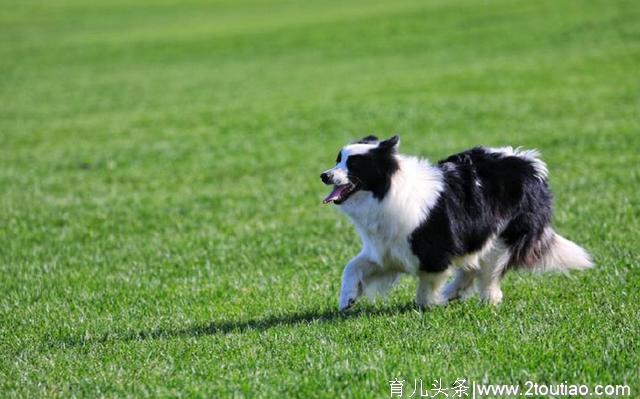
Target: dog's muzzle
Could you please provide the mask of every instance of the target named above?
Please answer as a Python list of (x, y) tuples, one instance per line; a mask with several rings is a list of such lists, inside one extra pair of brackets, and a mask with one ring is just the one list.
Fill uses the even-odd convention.
[(322, 202), (326, 204), (330, 203), (341, 204), (352, 194), (358, 189), (347, 177), (342, 178), (336, 177), (335, 173), (332, 170), (321, 173), (320, 178), (325, 185), (334, 185), (333, 189)]

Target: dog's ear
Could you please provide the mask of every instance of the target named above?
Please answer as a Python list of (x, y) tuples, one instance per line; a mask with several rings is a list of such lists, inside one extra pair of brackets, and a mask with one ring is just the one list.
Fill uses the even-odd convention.
[(398, 135), (394, 135), (394, 136), (388, 139), (381, 142), (380, 141), (379, 147), (380, 149), (391, 150), (397, 150), (398, 147), (400, 142), (400, 139)]
[(363, 138), (356, 143), (365, 144), (373, 143), (378, 141), (378, 138), (374, 135), (370, 135)]

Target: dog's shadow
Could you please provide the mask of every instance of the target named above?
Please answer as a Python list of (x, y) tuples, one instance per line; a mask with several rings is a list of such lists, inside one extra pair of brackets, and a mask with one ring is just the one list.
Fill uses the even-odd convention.
[(198, 324), (182, 329), (158, 329), (149, 333), (141, 332), (137, 334), (136, 339), (150, 339), (184, 337), (197, 337), (207, 335), (222, 335), (232, 333), (240, 333), (250, 331), (265, 331), (275, 327), (284, 326), (300, 326), (318, 323), (328, 323), (364, 317), (389, 315), (411, 311), (417, 311), (414, 303), (395, 306), (387, 306), (380, 308), (365, 307), (342, 312), (335, 310), (310, 310), (300, 311), (288, 314), (267, 316), (262, 318), (257, 318), (241, 321), (230, 321), (212, 322), (204, 324)]
[(122, 333), (106, 333), (99, 337), (76, 337), (65, 340), (65, 346), (80, 346), (118, 341), (139, 341), (180, 338), (197, 337), (212, 335), (222, 335), (252, 331), (266, 331), (272, 328), (282, 326), (301, 326), (319, 323), (330, 323), (365, 317), (390, 315), (412, 311), (418, 311), (414, 303), (389, 305), (378, 308), (367, 306), (343, 312), (336, 310), (306, 310), (280, 315), (275, 315), (244, 320), (217, 321), (194, 325), (184, 328), (159, 328), (154, 330)]

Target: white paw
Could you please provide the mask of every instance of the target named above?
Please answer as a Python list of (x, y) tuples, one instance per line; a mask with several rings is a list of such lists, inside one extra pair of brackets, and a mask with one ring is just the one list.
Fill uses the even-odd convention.
[(418, 307), (422, 309), (431, 308), (447, 304), (448, 300), (441, 294), (435, 295), (430, 295), (423, 297), (420, 296), (416, 298), (416, 303)]
[(349, 309), (356, 303), (357, 299), (356, 297), (343, 297), (341, 296), (339, 303), (339, 311), (344, 311)]
[(462, 302), (476, 295), (477, 291), (475, 286), (472, 284), (465, 289), (459, 291), (459, 298)]
[(454, 281), (449, 283), (448, 283), (443, 290), (443, 297), (447, 299), (448, 300), (452, 300), (460, 298), (460, 292), (458, 286), (458, 284)]
[(339, 311), (343, 311), (348, 309), (352, 307), (356, 303), (358, 299), (362, 294), (363, 289), (362, 288), (362, 284), (358, 283), (355, 287), (351, 287), (350, 289), (343, 289), (341, 292), (339, 302)]
[(499, 289), (493, 288), (495, 289), (491, 289), (484, 291), (482, 291), (480, 295), (482, 301), (489, 304), (493, 305), (497, 305), (500, 304), (503, 298), (503, 294), (501, 290)]

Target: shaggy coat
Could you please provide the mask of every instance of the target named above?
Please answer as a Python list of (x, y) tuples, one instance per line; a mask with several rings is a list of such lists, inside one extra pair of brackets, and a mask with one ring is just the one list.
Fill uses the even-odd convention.
[[(496, 304), (501, 301), (500, 279), (509, 268), (522, 268), (536, 271), (583, 269), (593, 265), (585, 250), (554, 232), (550, 224), (552, 217), (552, 195), (547, 182), (547, 168), (536, 150), (477, 147), (449, 157), (433, 165), (423, 159), (398, 154), (399, 137), (381, 141), (372, 135), (341, 149), (336, 160), (336, 166), (321, 175), (323, 183), (335, 186), (323, 202), (336, 204), (352, 221), (364, 244), (361, 251), (344, 269), (339, 309), (349, 308), (364, 293), (371, 297), (386, 293), (404, 272), (419, 279), (416, 301), (420, 307), (442, 304), (452, 299), (469, 297), (478, 289), (482, 300)], [(454, 279), (443, 287), (452, 269), (456, 271)]]

